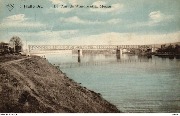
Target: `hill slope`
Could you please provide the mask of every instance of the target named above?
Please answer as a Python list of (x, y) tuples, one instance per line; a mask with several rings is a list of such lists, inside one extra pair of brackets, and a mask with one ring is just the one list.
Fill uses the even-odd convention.
[(98, 94), (81, 86), (77, 83), (70, 79), (58, 69), (53, 66), (46, 60), (39, 57), (34, 56), (30, 58), (26, 58), (18, 60), (10, 61), (4, 63), (0, 63), (0, 112), (34, 112), (32, 113), (39, 112), (120, 112), (116, 107), (105, 100)]

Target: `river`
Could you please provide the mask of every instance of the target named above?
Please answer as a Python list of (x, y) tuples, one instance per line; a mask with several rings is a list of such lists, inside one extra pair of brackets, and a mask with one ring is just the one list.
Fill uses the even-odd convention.
[(132, 112), (134, 113), (139, 112), (143, 112), (147, 113), (149, 112), (164, 113), (169, 112), (171, 113), (180, 112), (180, 59), (160, 58), (152, 55), (152, 58), (148, 58), (141, 56), (132, 55), (124, 54), (117, 58), (115, 54), (104, 54), (84, 55), (79, 58), (79, 61), (77, 55), (71, 53), (59, 54), (45, 54), (45, 56), (49, 62), (56, 65), (60, 65), (60, 69), (67, 74), (67, 76), (71, 78), (82, 85), (96, 92), (101, 94), (105, 99), (114, 104), (123, 112)]

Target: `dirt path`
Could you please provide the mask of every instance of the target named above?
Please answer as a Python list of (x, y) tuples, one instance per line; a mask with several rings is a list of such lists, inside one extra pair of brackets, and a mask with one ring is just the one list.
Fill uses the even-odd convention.
[(1, 63), (0, 62), (0, 66), (10, 65), (8, 64), (10, 64), (19, 62), (23, 60), (30, 59), (32, 57), (29, 57), (25, 58), (14, 60), (9, 61)]

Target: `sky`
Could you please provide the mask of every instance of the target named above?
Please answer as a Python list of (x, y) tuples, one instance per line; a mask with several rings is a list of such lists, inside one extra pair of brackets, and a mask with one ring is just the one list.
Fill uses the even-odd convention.
[[(158, 44), (180, 42), (180, 0), (0, 0), (0, 41), (9, 42), (10, 38), (14, 36), (19, 36), (25, 45), (26, 41), (28, 45), (96, 45), (133, 45), (154, 44)], [(32, 5), (36, 8), (24, 8), (24, 5)], [(86, 6), (90, 6), (91, 5), (98, 6), (98, 8), (87, 8)], [(71, 4), (73, 6), (84, 6), (84, 8), (75, 7), (70, 9)], [(99, 8), (101, 6), (99, 5), (109, 6), (112, 8)], [(62, 8), (62, 4), (64, 6), (69, 6), (66, 8)], [(56, 8), (53, 8), (55, 4)]]

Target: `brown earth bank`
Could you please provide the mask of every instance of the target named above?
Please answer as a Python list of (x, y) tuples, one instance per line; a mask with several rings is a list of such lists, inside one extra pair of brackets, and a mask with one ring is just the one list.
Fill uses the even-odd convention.
[(4, 62), (0, 62), (0, 112), (3, 113), (35, 113), (37, 112), (42, 113), (46, 112), (50, 113), (57, 112), (55, 113), (66, 112), (94, 112), (92, 113), (100, 112), (104, 113), (106, 112), (110, 113), (114, 112), (116, 113), (120, 112), (116, 107), (101, 97), (101, 95), (82, 86), (66, 76), (65, 74), (58, 69), (52, 65), (45, 59), (41, 58), (37, 56), (33, 56), (29, 57), (17, 58), (14, 60), (8, 60)]

